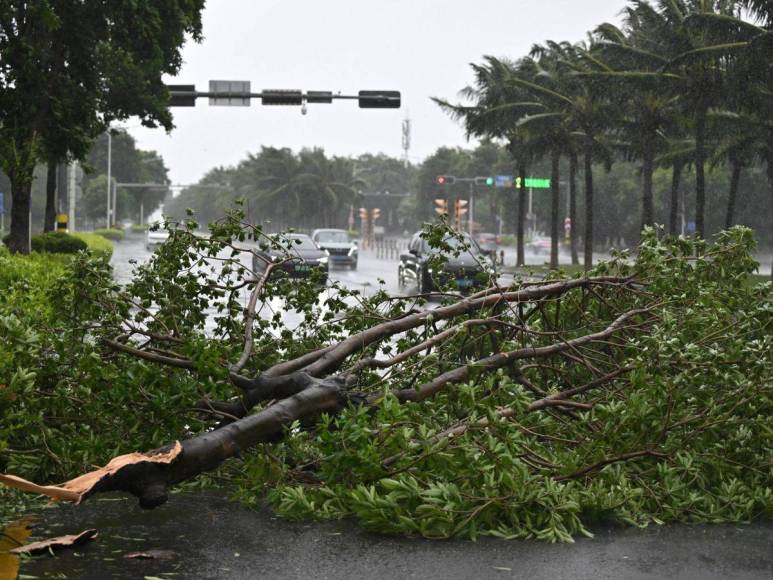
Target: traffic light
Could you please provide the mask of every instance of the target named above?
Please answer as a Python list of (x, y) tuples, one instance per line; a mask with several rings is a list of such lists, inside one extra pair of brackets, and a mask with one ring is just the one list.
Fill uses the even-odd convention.
[(365, 208), (359, 208), (359, 215), (361, 219), (361, 220), (366, 221), (368, 220), (369, 214), (368, 210)]
[(301, 90), (263, 90), (261, 99), (262, 101), (262, 105), (294, 105), (299, 106), (303, 104), (303, 96)]
[(358, 94), (358, 102), (360, 108), (400, 108), (401, 104), (401, 95), (399, 91), (385, 90), (361, 90)]
[(455, 213), (455, 221), (457, 229), (461, 229), (462, 216), (468, 212), (467, 207), (468, 201), (461, 199), (456, 200), (454, 205)]
[(373, 221), (375, 221), (380, 218), (380, 214), (381, 212), (380, 208), (373, 208), (371, 211), (371, 216)]
[(447, 175), (439, 175), (441, 176), (437, 176), (435, 180), (438, 185), (445, 185), (452, 184), (456, 182), (456, 177)]
[(495, 181), (494, 177), (487, 177), (485, 181), (485, 184), (490, 187), (492, 187), (495, 185)]
[(437, 214), (444, 215), (448, 215), (448, 201), (445, 199), (435, 199), (434, 202), (436, 205), (435, 210)]

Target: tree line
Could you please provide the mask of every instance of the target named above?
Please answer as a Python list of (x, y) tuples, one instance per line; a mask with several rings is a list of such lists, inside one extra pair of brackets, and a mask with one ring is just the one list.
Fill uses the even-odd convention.
[[(672, 184), (667, 223), (670, 233), (678, 233), (679, 186), (688, 168), (692, 172), (695, 234), (703, 237), (707, 232), (707, 167), (724, 164), (731, 169), (724, 224), (727, 228), (736, 221), (739, 186), (742, 174), (757, 163), (766, 164), (768, 181), (773, 182), (773, 31), (773, 4), (763, 0), (631, 0), (624, 11), (622, 28), (606, 22), (589, 32), (587, 41), (576, 43), (551, 41), (533, 46), (529, 54), (517, 59), (485, 57), (482, 63), (473, 64), (474, 83), (463, 90), (466, 103), (435, 100), (465, 127), (470, 136), (498, 138), (506, 142), (520, 176), (525, 177), (536, 161), (549, 159), (552, 184), (551, 207), (552, 264), (557, 266), (559, 229), (559, 189), (562, 159), (568, 160), (569, 212), (573, 224), (578, 222), (577, 180), (581, 174), (584, 187), (584, 237), (585, 267), (591, 266), (594, 242), (594, 165), (610, 166), (622, 160), (635, 162), (641, 168), (640, 226), (656, 222), (653, 180), (657, 167), (670, 168)], [(524, 197), (520, 196), (518, 206), (519, 263), (523, 263)], [(577, 262), (577, 228), (572, 229), (571, 243), (573, 262)]]
[[(288, 228), (347, 227), (350, 213), (354, 208), (355, 226), (359, 228), (358, 207), (380, 203), (370, 195), (389, 193), (404, 194), (397, 209), (397, 220), (388, 231), (396, 235), (417, 230), (422, 223), (436, 218), (434, 199), (469, 199), (470, 187), (464, 182), (440, 186), (436, 181), (438, 175), (475, 176), (511, 175), (517, 172), (517, 165), (507, 144), (484, 138), (480, 144), (469, 149), (441, 147), (419, 164), (405, 164), (402, 160), (384, 155), (367, 154), (354, 157), (330, 157), (320, 148), (293, 153), (290, 149), (263, 148), (232, 167), (218, 167), (210, 170), (200, 182), (203, 187), (191, 187), (165, 202), (164, 215), (183, 220), (189, 207), (199, 222), (204, 224), (221, 219), (241, 199), (249, 222), (262, 224), (273, 232)], [(600, 217), (595, 223), (595, 248), (621, 247), (637, 241), (641, 228), (639, 211), (641, 184), (640, 165), (635, 160), (617, 159), (611, 165), (594, 162), (594, 213)], [(737, 208), (734, 221), (754, 229), (758, 240), (765, 245), (773, 244), (767, 208), (770, 196), (765, 165), (756, 159), (746, 170), (739, 182), (739, 190), (746, 203)], [(517, 231), (519, 190), (512, 187), (502, 188), (474, 185), (476, 230), (511, 234)], [(707, 206), (706, 225), (708, 234), (723, 230), (728, 193), (733, 177), (729, 164), (717, 163), (709, 165), (705, 179), (710, 202)], [(655, 223), (668, 224), (673, 184), (671, 170), (664, 165), (653, 170), (653, 210)], [(695, 168), (689, 165), (682, 169), (676, 192), (685, 202), (677, 215), (677, 233), (688, 233), (695, 206), (693, 197), (687, 194), (695, 174)], [(547, 231), (551, 224), (551, 191), (533, 190), (534, 227), (539, 231)], [(550, 159), (534, 158), (529, 167), (530, 176), (550, 178), (551, 170)], [(567, 181), (562, 179), (559, 185), (559, 223), (568, 216), (569, 188)], [(559, 165), (561, 175), (566, 175), (571, 167), (570, 159), (563, 157)], [(584, 223), (582, 215), (577, 215), (574, 228), (582, 235)], [(576, 201), (580, 210), (584, 208), (581, 199)]]

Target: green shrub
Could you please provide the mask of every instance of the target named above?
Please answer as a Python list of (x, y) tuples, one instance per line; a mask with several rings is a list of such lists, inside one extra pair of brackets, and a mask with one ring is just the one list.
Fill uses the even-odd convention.
[(31, 237), (31, 248), (33, 252), (62, 254), (72, 254), (89, 249), (88, 246), (84, 241), (64, 232), (49, 232)]
[(125, 238), (125, 233), (123, 229), (113, 228), (106, 229), (98, 229), (93, 232), (95, 234), (103, 237), (110, 240), (117, 241), (121, 241)]
[(87, 244), (90, 251), (97, 257), (105, 258), (109, 260), (112, 255), (113, 249), (113, 245), (111, 241), (95, 233), (73, 232), (71, 235), (81, 240)]

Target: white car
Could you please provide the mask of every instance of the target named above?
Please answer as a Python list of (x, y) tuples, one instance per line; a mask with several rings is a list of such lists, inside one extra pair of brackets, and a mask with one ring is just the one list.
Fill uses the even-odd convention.
[(151, 231), (150, 229), (146, 231), (146, 246), (147, 250), (153, 252), (157, 246), (164, 243), (169, 237), (169, 232), (165, 230), (161, 230)]

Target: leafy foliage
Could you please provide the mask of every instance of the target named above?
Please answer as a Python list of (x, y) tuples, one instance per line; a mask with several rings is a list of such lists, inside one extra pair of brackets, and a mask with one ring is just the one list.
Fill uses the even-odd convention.
[(86, 250), (88, 247), (85, 241), (63, 232), (47, 232), (49, 233), (40, 234), (32, 237), (31, 242), (33, 252), (72, 254)]
[[(380, 290), (369, 296), (334, 286), (321, 293), (314, 279), (299, 283), (282, 276), (256, 277), (250, 260), (258, 247), (293, 250), (287, 240), (244, 222), (244, 213), (237, 211), (209, 226), (209, 236), (195, 236), (196, 221), (166, 225), (171, 235), (125, 289), (113, 284), (108, 265), (81, 254), (59, 267), (1, 256), (0, 334), (0, 459), (3, 470), (41, 480), (57, 479), (116, 454), (201, 434), (237, 418), (222, 412), (240, 381), (258, 380), (279, 365), (385, 324), (400, 323), (420, 313), (420, 323), (363, 344), (328, 372), (342, 385), (347, 406), (286, 425), (284, 437), (242, 452), (242, 461), (225, 471), (237, 484), (237, 498), (253, 506), (267, 497), (279, 514), (291, 518), (356, 518), (365, 527), (387, 533), (417, 534), (432, 538), (488, 535), (570, 541), (596, 520), (613, 520), (635, 525), (671, 521), (745, 521), (771, 513), (769, 448), (773, 357), (771, 284), (745, 284), (754, 268), (752, 232), (739, 227), (722, 234), (714, 244), (683, 238), (658, 239), (659, 232), (647, 230), (635, 262), (622, 253), (593, 271), (595, 285), (578, 278), (574, 287), (519, 281), (475, 310), (447, 314), (474, 299), (447, 296), (437, 309), (425, 310), (422, 297), (393, 297)], [(234, 402), (247, 420), (271, 410), (284, 395), (274, 394), (247, 407), (244, 396)], [(566, 289), (535, 300), (500, 301), (497, 297), (544, 287)], [(263, 307), (245, 310), (244, 290), (261, 293)], [(448, 238), (445, 227), (429, 227), (424, 236), (436, 245)]]
[[(440, 537), (490, 535), (568, 542), (595, 520), (613, 520), (634, 525), (672, 521), (747, 521), (770, 513), (773, 507), (768, 456), (773, 378), (770, 284), (745, 289), (741, 282), (755, 266), (748, 254), (753, 245), (747, 229), (724, 233), (715, 247), (682, 239), (659, 241), (650, 229), (633, 270), (648, 279), (648, 291), (659, 297), (652, 331), (598, 349), (596, 356), (613, 347), (618, 364), (630, 371), (582, 399), (593, 409), (573, 420), (564, 413), (533, 412), (534, 394), (505, 370), (479, 376), (426, 402), (401, 404), (390, 394), (396, 383), (410, 384), (411, 376), (392, 376), (375, 410), (352, 406), (337, 417), (324, 417), (317, 431), (291, 429), (285, 442), (254, 451), (237, 474), (241, 488), (236, 497), (255, 504), (265, 492), (280, 514), (289, 518), (355, 518), (367, 528), (384, 532)], [(587, 381), (588, 369), (556, 361), (561, 370), (553, 374), (543, 368), (523, 369), (524, 376), (550, 394)], [(549, 306), (534, 326), (571, 327), (581, 322), (581, 297), (576, 304), (564, 303), (559, 312)], [(628, 269), (621, 261), (614, 261), (600, 270)], [(643, 298), (630, 297), (633, 307)]]

